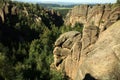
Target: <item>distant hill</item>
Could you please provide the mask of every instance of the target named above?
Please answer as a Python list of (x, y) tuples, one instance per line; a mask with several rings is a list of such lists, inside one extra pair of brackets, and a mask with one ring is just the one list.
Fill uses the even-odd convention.
[(67, 2), (56, 2), (48, 1), (50, 2), (46, 1), (48, 2), (43, 1), (45, 2), (39, 2), (41, 3), (48, 4), (52, 4), (65, 5), (75, 5), (77, 3)]
[(45, 8), (47, 8), (60, 7), (62, 7), (71, 8), (75, 6), (76, 4), (65, 3), (61, 2), (62, 3), (57, 2), (55, 3), (51, 3), (47, 2), (49, 3), (36, 3)]

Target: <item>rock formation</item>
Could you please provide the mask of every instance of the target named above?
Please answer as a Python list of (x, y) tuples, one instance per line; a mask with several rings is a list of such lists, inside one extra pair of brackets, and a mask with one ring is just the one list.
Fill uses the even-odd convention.
[[(20, 15), (25, 16), (27, 19), (28, 17), (37, 24), (43, 24), (41, 23), (45, 24), (45, 25), (50, 27), (52, 22), (54, 24), (56, 24), (54, 25), (59, 27), (64, 23), (63, 20), (62, 16), (61, 16), (57, 13), (55, 11), (46, 9), (41, 7), (37, 8), (39, 9), (35, 11), (35, 9), (33, 10), (32, 8), (25, 6), (27, 5), (21, 6), (20, 6), (14, 3), (6, 3), (8, 2), (4, 3), (2, 7), (0, 7), (0, 24), (5, 23), (7, 18), (11, 16), (12, 17), (16, 17), (16, 18)], [(41, 14), (40, 15), (36, 14), (37, 12)]]
[(67, 25), (71, 25), (73, 28), (74, 26), (77, 22), (81, 23), (85, 25), (92, 25), (96, 26), (100, 28), (100, 31), (102, 31), (108, 27), (119, 19), (120, 19), (120, 6), (113, 7), (113, 5), (108, 4), (104, 5), (97, 5), (93, 6), (85, 5), (75, 6), (67, 15), (65, 20), (65, 24)]
[[(120, 72), (120, 27), (120, 19), (119, 21), (120, 13), (120, 8), (119, 6), (113, 9), (112, 10), (109, 6), (111, 5), (101, 5), (93, 6), (91, 9), (89, 6), (85, 5), (83, 6), (78, 6), (73, 8), (70, 13), (68, 13), (67, 17), (66, 24), (75, 24), (75, 22), (79, 22), (84, 24), (83, 32), (81, 33), (74, 31), (67, 32), (63, 34), (56, 40), (55, 45), (54, 52), (53, 50), (54, 56), (54, 62), (52, 65), (58, 70), (62, 70), (70, 79), (75, 80), (86, 80), (87, 77), (90, 80), (96, 80), (94, 79), (101, 80), (120, 80), (120, 76), (119, 78)], [(81, 10), (76, 10), (79, 9)], [(74, 12), (77, 11), (79, 12)], [(78, 15), (79, 13), (79, 17)]]
[(12, 15), (10, 16), (14, 15), (17, 15), (18, 13), (18, 7), (16, 6), (10, 5), (9, 3), (5, 3), (4, 2), (3, 7), (0, 8), (0, 24), (5, 22), (7, 15)]
[(78, 80), (82, 80), (85, 76), (88, 73), (92, 75), (95, 79), (102, 80), (118, 80), (120, 79), (119, 74), (120, 76), (120, 60), (119, 62), (120, 56), (120, 35), (119, 37), (120, 33), (120, 21), (118, 21), (111, 26), (105, 31), (101, 33), (98, 39), (95, 44), (92, 44), (89, 46), (93, 47), (89, 49), (87, 54), (83, 54), (85, 53), (81, 52), (82, 55), (81, 58), (82, 58), (79, 63), (80, 64), (77, 71), (79, 71), (75, 74), (77, 74), (75, 78), (73, 79)]
[(0, 23), (4, 22), (4, 14), (2, 10), (0, 8)]
[(56, 46), (53, 52), (54, 54), (54, 61), (55, 61), (54, 63), (56, 67), (58, 70), (61, 69), (64, 71), (66, 71), (67, 75), (74, 77), (77, 75), (74, 73), (77, 73), (78, 63), (80, 59), (80, 57), (81, 53), (80, 55), (81, 47), (81, 41), (80, 41), (82, 36), (81, 35), (79, 32), (75, 31), (70, 31), (72, 32), (67, 32), (60, 36), (60, 39), (59, 37), (55, 43), (55, 47)]

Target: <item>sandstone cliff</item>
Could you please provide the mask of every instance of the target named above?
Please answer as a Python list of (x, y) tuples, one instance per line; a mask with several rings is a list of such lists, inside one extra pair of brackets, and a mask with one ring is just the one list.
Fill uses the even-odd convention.
[(120, 6), (116, 6), (115, 8), (112, 4), (107, 4), (105, 5), (97, 5), (93, 6), (85, 5), (76, 6), (70, 11), (69, 12), (66, 17), (65, 22), (66, 25), (71, 25), (73, 28), (76, 22), (77, 24), (78, 22), (83, 24), (86, 25), (92, 25), (96, 26), (100, 28), (100, 31), (102, 31), (118, 20), (120, 19)]
[[(54, 63), (52, 64), (52, 68), (53, 66), (58, 70), (62, 70), (70, 79), (75, 80), (86, 80), (86, 78), (93, 78), (99, 80), (120, 80), (120, 76), (119, 78), (120, 72), (120, 35), (120, 20), (119, 22), (120, 14), (120, 8), (119, 6), (113, 9), (110, 8), (109, 5), (98, 5), (91, 8), (89, 6), (85, 5), (83, 6), (78, 6), (73, 8), (70, 13), (68, 13), (66, 21), (66, 24), (70, 24), (74, 25), (77, 22), (83, 23), (84, 25), (83, 32), (82, 34), (76, 31), (73, 31), (67, 32), (63, 34), (56, 40), (55, 45), (54, 52), (53, 50), (54, 56)], [(91, 80), (93, 79), (88, 79)]]

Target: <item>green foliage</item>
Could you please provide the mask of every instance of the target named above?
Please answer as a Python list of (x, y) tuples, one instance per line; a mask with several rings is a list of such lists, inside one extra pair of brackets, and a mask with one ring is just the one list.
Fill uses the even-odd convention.
[(112, 10), (113, 10), (118, 7), (120, 6), (120, 0), (116, 0), (118, 1), (112, 5)]
[[(67, 31), (76, 30), (82, 32), (83, 25), (79, 23), (76, 23), (74, 27), (72, 28), (69, 26), (61, 26), (63, 23), (62, 18), (54, 13), (55, 14), (51, 14), (51, 11), (48, 11), (38, 5), (25, 3), (12, 3), (11, 1), (10, 5), (16, 5), (18, 6), (20, 10), (17, 15), (11, 15), (10, 13), (6, 15), (5, 16), (5, 23), (0, 23), (0, 80), (4, 79), (7, 80), (66, 80), (65, 76), (60, 72), (60, 73), (53, 71), (50, 70), (50, 66), (53, 61), (53, 55), (52, 53), (55, 40), (57, 39), (59, 35)], [(26, 7), (27, 12), (28, 10), (29, 15), (27, 15), (23, 14), (21, 9), (23, 9), (23, 7)], [(35, 20), (36, 18), (40, 18), (39, 17), (43, 20), (39, 22), (37, 22)]]
[(68, 80), (63, 76), (65, 75), (61, 72), (55, 71), (56, 70), (51, 70), (51, 74), (50, 72), (51, 77), (50, 80)]
[(83, 24), (80, 23), (76, 23), (73, 27), (69, 26), (62, 26), (60, 29), (61, 34), (62, 33), (70, 31), (79, 31), (81, 34), (83, 30)]
[(4, 79), (5, 78), (7, 80), (11, 80), (15, 78), (12, 76), (15, 76), (15, 72), (13, 67), (11, 63), (8, 63), (9, 60), (7, 58), (4, 54), (5, 53), (0, 52), (0, 79)]

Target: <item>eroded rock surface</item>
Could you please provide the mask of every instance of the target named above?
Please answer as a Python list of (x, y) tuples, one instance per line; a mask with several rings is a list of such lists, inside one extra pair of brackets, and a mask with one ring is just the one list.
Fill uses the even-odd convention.
[(73, 26), (77, 23), (81, 23), (85, 25), (92, 25), (96, 26), (100, 28), (100, 32), (101, 32), (103, 31), (115, 22), (120, 19), (120, 6), (114, 7), (112, 6), (114, 5), (107, 4), (105, 5), (94, 5), (96, 6), (85, 5), (75, 6), (67, 15), (65, 20), (65, 24), (67, 25), (71, 25), (71, 27), (75, 27)]
[(118, 80), (120, 79), (119, 74), (120, 76), (120, 59), (119, 61), (120, 54), (119, 50), (120, 48), (119, 43), (120, 45), (120, 35), (119, 37), (120, 33), (120, 21), (117, 22), (111, 26), (105, 31), (101, 34), (100, 35), (99, 39), (96, 42), (93, 47), (84, 58), (84, 60), (79, 62), (83, 62), (82, 63), (79, 67), (77, 75), (75, 79), (76, 80), (82, 80), (85, 76), (88, 73), (92, 75), (95, 79), (102, 80)]
[(4, 14), (1, 8), (0, 10), (0, 23), (4, 22)]
[(120, 27), (120, 6), (113, 7), (113, 4), (108, 4), (104, 5), (97, 5), (93, 6), (85, 5), (75, 6), (67, 15), (65, 20), (65, 24), (67, 25), (71, 25), (73, 28), (76, 23), (80, 23), (84, 26), (82, 34), (78, 32), (74, 31), (67, 32), (63, 34), (56, 40), (55, 45), (56, 46), (53, 52), (54, 54), (54, 64), (56, 69), (58, 70), (62, 70), (70, 79), (77, 80), (85, 80), (88, 78), (91, 80), (97, 79), (98, 80), (120, 80), (120, 76), (119, 78), (120, 72)]
[(98, 35), (99, 31), (98, 27), (94, 26), (85, 26), (83, 30), (83, 34), (80, 33), (76, 31), (73, 31), (67, 32), (63, 34), (56, 40), (55, 44), (55, 48), (53, 52), (54, 54), (54, 64), (57, 70), (62, 70), (70, 79), (75, 80), (81, 80), (85, 79), (88, 74), (94, 78), (94, 79), (101, 80), (118, 80), (120, 79), (119, 74), (120, 76), (120, 35), (120, 21), (116, 21), (115, 23), (110, 26), (104, 31), (99, 34)]
[(66, 73), (67, 75), (75, 77), (75, 74), (73, 74), (77, 72), (76, 68), (78, 67), (78, 62), (80, 59), (81, 52), (80, 54), (80, 52), (82, 47), (81, 46), (81, 33), (76, 31), (69, 31), (71, 32), (67, 32), (63, 34), (59, 37), (55, 43), (55, 47), (56, 46), (53, 52), (54, 54), (54, 63), (55, 67), (59, 70), (62, 69), (60, 70), (66, 71)]

